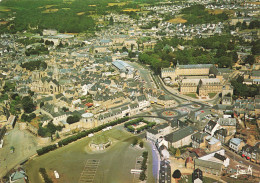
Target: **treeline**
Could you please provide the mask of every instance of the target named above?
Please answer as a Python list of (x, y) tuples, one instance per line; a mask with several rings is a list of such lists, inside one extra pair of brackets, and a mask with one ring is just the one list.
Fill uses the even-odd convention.
[(43, 178), (45, 183), (53, 183), (53, 182), (48, 176), (45, 168), (40, 168), (39, 171)]
[(201, 5), (195, 5), (188, 7), (181, 10), (181, 14), (184, 14), (183, 18), (187, 20), (188, 21), (184, 24), (198, 24), (213, 23), (222, 22), (226, 20), (228, 20), (228, 15), (224, 12), (220, 14), (212, 14), (208, 12), (205, 8), (205, 6)]
[(46, 48), (43, 44), (39, 44), (41, 45), (37, 45), (36, 47), (31, 47), (26, 50), (25, 53), (26, 56), (34, 55), (47, 54), (49, 53), (47, 46)]
[(159, 56), (159, 55), (151, 53), (141, 53), (143, 54), (139, 54), (138, 60), (142, 63), (150, 65), (152, 69), (155, 73), (159, 73), (161, 68), (169, 67), (170, 65), (170, 63), (166, 60), (161, 59)]
[[(139, 62), (150, 65), (154, 71), (158, 73), (161, 68), (165, 68), (171, 65), (176, 65), (177, 61), (181, 64), (215, 64), (219, 67), (231, 67), (238, 59), (237, 51), (239, 45), (249, 45), (239, 38), (229, 35), (225, 35), (221, 36), (215, 35), (208, 38), (195, 38), (192, 40), (185, 40), (181, 38), (175, 37), (168, 39), (164, 38), (156, 43), (154, 50), (146, 53), (139, 54)], [(252, 54), (259, 54), (260, 42), (258, 41), (251, 43), (252, 47)]]
[[(44, 29), (55, 29), (61, 32), (79, 33), (80, 32), (92, 31), (92, 32), (96, 30), (96, 23), (91, 16), (94, 15), (105, 15), (111, 12), (116, 12), (129, 13), (127, 12), (122, 12), (123, 9), (128, 8), (137, 8), (138, 4), (134, 2), (125, 4), (124, 6), (107, 6), (112, 1), (104, 0), (95, 1), (91, 0), (84, 0), (86, 1), (77, 0), (70, 2), (65, 2), (61, 0), (41, 1), (36, 0), (32, 4), (30, 0), (23, 0), (19, 1), (4, 1), (0, 3), (5, 7), (11, 9), (10, 13), (4, 13), (3, 16), (13, 16), (12, 12), (16, 12), (15, 16), (16, 18), (8, 23), (7, 25), (1, 26), (0, 33), (9, 32), (13, 33), (20, 32), (27, 30), (31, 28), (39, 28), (31, 31), (41, 32)], [(130, 13), (131, 14), (136, 15), (136, 12)]]
[[(65, 139), (61, 140), (58, 142), (58, 146), (61, 147), (77, 140), (87, 136), (92, 133), (94, 133), (100, 131), (105, 128), (109, 126), (114, 126), (118, 124), (120, 124), (124, 122), (129, 120), (129, 117), (125, 117), (102, 125), (91, 129), (86, 131), (79, 132), (78, 134), (71, 136)], [(56, 143), (55, 145), (51, 145), (46, 147), (44, 147), (41, 149), (37, 150), (38, 155), (41, 155), (53, 150), (55, 150), (57, 147)]]
[(146, 150), (142, 155), (143, 159), (141, 167), (142, 172), (140, 174), (139, 178), (142, 182), (143, 181), (147, 178), (146, 177), (145, 171), (147, 170), (147, 165), (148, 153)]
[(23, 63), (21, 65), (22, 68), (26, 68), (26, 69), (31, 71), (36, 70), (45, 70), (47, 67), (47, 63), (43, 61), (31, 61)]
[(57, 145), (55, 143), (54, 145), (50, 145), (37, 150), (38, 151), (36, 151), (38, 155), (42, 155), (50, 151), (52, 151), (56, 149), (57, 149)]
[(80, 116), (76, 115), (72, 115), (74, 116), (69, 116), (67, 119), (67, 123), (70, 124), (72, 124), (78, 122), (80, 120)]
[(250, 22), (248, 26), (247, 24), (244, 20), (241, 24), (241, 22), (237, 22), (236, 25), (231, 25), (229, 26), (230, 30), (235, 30), (237, 28), (241, 29), (239, 30), (252, 29), (259, 29), (260, 27), (260, 21), (258, 20), (254, 20)]
[(260, 86), (258, 85), (252, 84), (254, 85), (249, 85), (243, 84), (244, 79), (243, 76), (239, 76), (238, 78), (231, 81), (231, 83), (234, 88), (234, 92), (233, 99), (238, 99), (240, 97), (246, 98), (249, 97), (253, 97), (259, 94), (260, 90)]
[(48, 123), (45, 127), (39, 126), (38, 133), (39, 136), (44, 137), (52, 137), (52, 135), (54, 135), (56, 131), (61, 131), (63, 127), (64, 126), (55, 126), (52, 121)]

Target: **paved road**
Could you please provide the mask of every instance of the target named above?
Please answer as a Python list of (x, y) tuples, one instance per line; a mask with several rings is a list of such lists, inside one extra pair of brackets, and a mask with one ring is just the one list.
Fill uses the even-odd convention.
[(141, 77), (145, 82), (145, 86), (148, 88), (156, 88), (156, 87), (152, 79), (150, 71), (146, 69), (141, 65), (135, 62), (127, 62), (128, 64), (132, 66), (137, 70), (139, 71)]
[(250, 165), (252, 167), (253, 171), (253, 173), (258, 175), (259, 177), (260, 173), (260, 165), (254, 163), (241, 157), (241, 156), (230, 150), (229, 149), (228, 147), (224, 146), (223, 146), (226, 151), (226, 155), (231, 159), (235, 161), (240, 161), (244, 162), (241, 164), (244, 165), (247, 167)]
[(153, 166), (153, 175), (156, 181), (157, 180), (159, 179), (159, 175), (160, 161), (160, 156), (155, 145), (152, 142), (148, 141), (151, 146), (152, 150), (152, 154), (153, 164), (152, 162)]

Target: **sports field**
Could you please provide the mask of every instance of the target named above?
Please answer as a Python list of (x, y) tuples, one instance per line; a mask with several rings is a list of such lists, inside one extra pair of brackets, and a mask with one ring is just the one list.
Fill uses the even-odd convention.
[[(31, 160), (26, 163), (26, 171), (29, 177), (30, 182), (34, 182), (41, 183), (42, 181), (38, 172), (40, 167), (46, 168), (48, 174), (55, 182), (70, 183), (86, 182), (103, 183), (128, 183), (133, 182), (134, 176), (130, 172), (131, 168), (135, 168), (136, 158), (140, 156), (145, 149), (135, 148), (131, 146), (134, 136), (127, 132), (114, 128), (112, 130), (100, 133), (100, 135), (104, 133), (112, 139), (118, 139), (105, 151), (95, 152), (89, 152), (87, 147), (91, 139), (87, 137), (76, 142)], [(150, 156), (148, 160), (148, 172), (149, 182), (153, 183), (154, 181), (152, 173), (152, 156)], [(53, 171), (55, 170), (60, 174), (60, 179), (55, 180)], [(145, 147), (148, 147), (148, 151), (151, 152), (151, 148), (145, 143)]]

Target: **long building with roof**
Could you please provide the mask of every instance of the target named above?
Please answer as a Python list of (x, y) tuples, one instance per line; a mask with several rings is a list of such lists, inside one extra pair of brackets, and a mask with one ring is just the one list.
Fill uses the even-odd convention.
[(179, 78), (182, 78), (190, 76), (208, 76), (213, 75), (215, 76), (218, 72), (218, 71), (213, 64), (205, 64), (187, 65), (181, 65), (177, 64), (175, 68), (163, 68), (161, 71), (161, 77), (164, 78), (169, 77), (173, 80), (175, 80)]
[(113, 61), (112, 64), (120, 73), (120, 75), (121, 77), (132, 78), (134, 77), (135, 70), (132, 66), (125, 62), (120, 60), (115, 60), (117, 61)]

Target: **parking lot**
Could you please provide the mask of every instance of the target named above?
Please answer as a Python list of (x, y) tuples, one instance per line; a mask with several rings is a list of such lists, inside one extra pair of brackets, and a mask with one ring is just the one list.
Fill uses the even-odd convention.
[[(0, 149), (0, 177), (4, 176), (7, 172), (15, 166), (18, 165), (29, 157), (35, 154), (36, 154), (36, 150), (40, 147), (37, 146), (37, 138), (29, 132), (25, 130), (20, 130), (18, 129), (18, 125), (16, 125), (16, 126), (13, 130), (8, 131), (4, 137), (4, 143), (3, 148)], [(14, 151), (15, 152), (11, 153), (10, 148), (14, 146)]]

